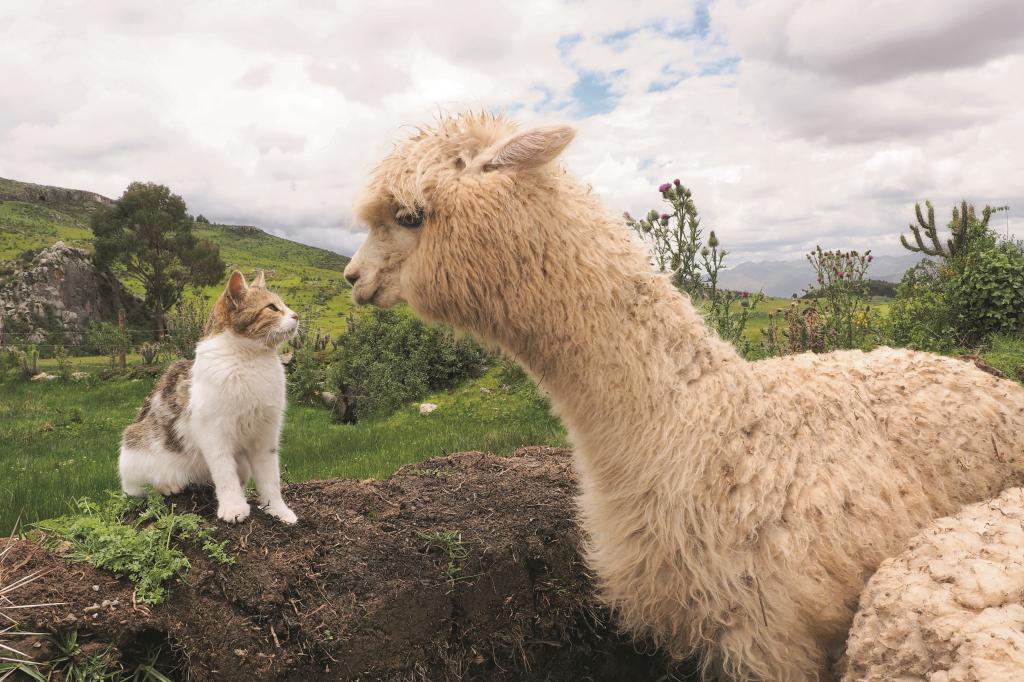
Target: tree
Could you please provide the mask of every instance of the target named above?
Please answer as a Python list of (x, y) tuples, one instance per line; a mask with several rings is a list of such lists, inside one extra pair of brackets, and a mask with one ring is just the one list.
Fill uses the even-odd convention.
[(197, 238), (192, 231), (193, 225), (183, 199), (161, 184), (132, 182), (116, 203), (95, 213), (91, 225), (95, 238), (95, 259), (98, 266), (139, 283), (145, 288), (145, 306), (154, 318), (158, 337), (164, 336), (166, 312), (179, 301), (186, 286), (214, 285), (223, 278), (225, 267), (217, 246), (208, 240)]

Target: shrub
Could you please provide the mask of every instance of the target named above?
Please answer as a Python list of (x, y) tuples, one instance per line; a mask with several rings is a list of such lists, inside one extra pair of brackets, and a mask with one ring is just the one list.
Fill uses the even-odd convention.
[(348, 332), (338, 339), (327, 381), (337, 394), (339, 403), (346, 405), (349, 416), (361, 419), (390, 412), (404, 404), (423, 397), (429, 392), (451, 387), (464, 378), (477, 375), (488, 354), (472, 340), (456, 338), (450, 329), (425, 324), (407, 313), (394, 310), (374, 309), (358, 316), (350, 315)]
[(289, 397), (297, 403), (309, 405), (319, 404), (319, 396), (322, 390), (324, 378), (323, 366), (312, 343), (293, 349), (291, 361), (287, 364), (288, 378), (287, 388)]
[(950, 278), (948, 284), (949, 299), (953, 304), (956, 325), (965, 341), (970, 344), (982, 342), (993, 334), (1011, 332), (1024, 328), (1024, 251), (1014, 243), (1004, 242), (991, 247), (970, 251)]
[(892, 345), (932, 352), (949, 353), (963, 344), (948, 300), (943, 272), (949, 268), (931, 260), (923, 260), (905, 272), (897, 289), (896, 299), (891, 303), (886, 320), (886, 337)]
[(203, 336), (208, 314), (205, 303), (197, 297), (192, 297), (178, 302), (166, 316), (167, 334), (163, 340), (168, 349), (178, 357), (184, 359), (194, 359), (196, 345)]
[(87, 328), (85, 338), (86, 345), (100, 354), (109, 355), (111, 362), (111, 368), (115, 367), (117, 358), (121, 351), (128, 352), (131, 347), (131, 340), (127, 332), (122, 332), (117, 324), (106, 322), (92, 322)]

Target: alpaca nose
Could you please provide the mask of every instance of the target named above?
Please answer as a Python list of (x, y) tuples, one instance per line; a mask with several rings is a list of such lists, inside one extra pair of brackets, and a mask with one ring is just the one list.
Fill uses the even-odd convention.
[(350, 272), (346, 271), (344, 274), (345, 279), (351, 284), (349, 285), (355, 285), (359, 278), (358, 272)]

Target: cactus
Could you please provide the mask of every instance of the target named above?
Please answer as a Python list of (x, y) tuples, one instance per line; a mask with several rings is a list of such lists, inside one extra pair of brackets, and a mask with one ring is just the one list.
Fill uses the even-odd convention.
[(1008, 210), (1007, 206), (995, 207), (985, 206), (980, 220), (976, 217), (974, 206), (963, 200), (961, 206), (952, 208), (952, 220), (949, 225), (951, 236), (944, 245), (938, 235), (932, 203), (926, 200), (927, 220), (925, 220), (919, 202), (914, 205), (918, 225), (911, 223), (909, 226), (917, 245), (912, 245), (903, 234), (899, 235), (902, 245), (908, 250), (930, 256), (939, 256), (947, 259), (963, 255), (969, 250), (972, 238), (985, 232), (992, 214), (1002, 210)]

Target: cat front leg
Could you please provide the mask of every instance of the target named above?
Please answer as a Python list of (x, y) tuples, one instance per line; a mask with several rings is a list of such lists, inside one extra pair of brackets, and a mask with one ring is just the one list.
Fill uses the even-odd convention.
[(278, 450), (275, 446), (271, 448), (263, 448), (254, 452), (250, 461), (260, 506), (273, 516), (286, 523), (293, 524), (297, 521), (297, 516), (287, 505), (283, 500), (280, 490), (280, 475)]
[(237, 523), (247, 518), (250, 513), (250, 507), (244, 495), (244, 490), (240, 481), (238, 466), (235, 457), (233, 445), (219, 433), (196, 429), (198, 443), (213, 482), (218, 502), (218, 518), (230, 523)]

